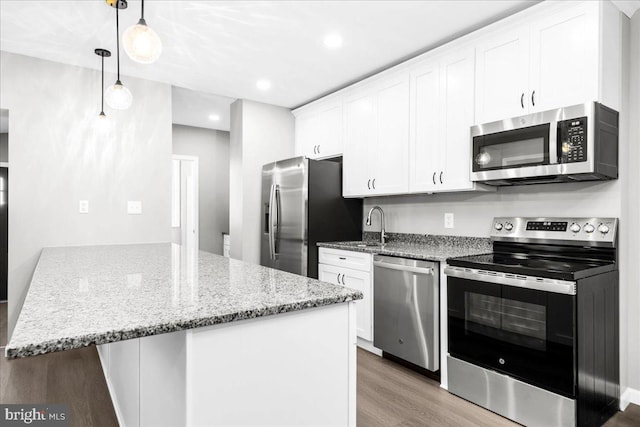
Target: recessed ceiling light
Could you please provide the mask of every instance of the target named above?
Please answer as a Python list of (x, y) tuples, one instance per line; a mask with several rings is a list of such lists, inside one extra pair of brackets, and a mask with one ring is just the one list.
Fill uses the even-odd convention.
[(208, 116), (209, 120), (214, 121), (218, 121), (220, 120), (220, 116), (216, 114), (211, 114)]
[(343, 40), (341, 35), (336, 33), (335, 33), (327, 35), (324, 39), (324, 44), (326, 48), (332, 49), (336, 49), (342, 46)]
[(265, 79), (262, 79), (257, 81), (256, 85), (258, 89), (265, 91), (271, 88), (271, 82)]

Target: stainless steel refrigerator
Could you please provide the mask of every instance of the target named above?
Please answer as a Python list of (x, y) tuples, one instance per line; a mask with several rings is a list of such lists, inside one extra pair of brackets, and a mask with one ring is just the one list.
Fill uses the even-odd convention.
[(316, 243), (324, 241), (362, 240), (362, 199), (342, 199), (342, 161), (324, 160), (313, 160), (303, 157), (298, 157), (264, 165), (262, 171), (262, 202), (261, 265), (310, 277), (317, 278), (318, 249)]

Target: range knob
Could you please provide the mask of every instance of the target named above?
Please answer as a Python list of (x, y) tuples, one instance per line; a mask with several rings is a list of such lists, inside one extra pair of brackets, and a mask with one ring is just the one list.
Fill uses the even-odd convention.
[(598, 228), (598, 231), (603, 234), (607, 234), (608, 233), (610, 229), (609, 228), (606, 224), (600, 224)]
[(572, 223), (570, 227), (570, 231), (572, 231), (574, 233), (578, 233), (581, 229), (580, 225), (576, 223)]
[(510, 231), (513, 229), (513, 225), (511, 223), (507, 222), (504, 226), (505, 230)]
[(595, 228), (592, 224), (588, 223), (586, 224), (585, 224), (583, 228), (586, 233), (593, 233), (595, 230)]
[(502, 230), (503, 228), (503, 227), (502, 223), (496, 222), (494, 226), (494, 228), (498, 231)]

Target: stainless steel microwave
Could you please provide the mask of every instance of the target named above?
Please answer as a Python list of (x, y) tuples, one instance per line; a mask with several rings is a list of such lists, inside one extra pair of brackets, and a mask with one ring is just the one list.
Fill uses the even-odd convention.
[(472, 152), (471, 171), (471, 181), (497, 186), (562, 182), (618, 179), (618, 112), (596, 102), (592, 102), (518, 117), (471, 127)]

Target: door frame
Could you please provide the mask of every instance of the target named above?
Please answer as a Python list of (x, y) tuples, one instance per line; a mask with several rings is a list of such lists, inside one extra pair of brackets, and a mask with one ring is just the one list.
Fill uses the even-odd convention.
[[(195, 239), (196, 245), (195, 250), (199, 251), (199, 159), (197, 156), (172, 154), (172, 160), (176, 160), (180, 161), (181, 166), (183, 161), (189, 161), (193, 162), (194, 173), (195, 177), (194, 186), (194, 213)], [(182, 210), (181, 208), (180, 228), (182, 233), (183, 224)], [(180, 179), (180, 187), (182, 192), (182, 179)], [(181, 244), (185, 244), (184, 243), (181, 235)], [(180, 170), (181, 178), (182, 176), (182, 166)], [(180, 201), (182, 205), (182, 195), (181, 193)]]

